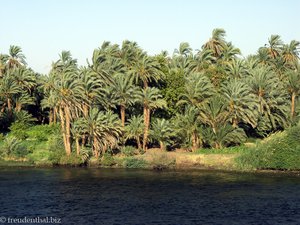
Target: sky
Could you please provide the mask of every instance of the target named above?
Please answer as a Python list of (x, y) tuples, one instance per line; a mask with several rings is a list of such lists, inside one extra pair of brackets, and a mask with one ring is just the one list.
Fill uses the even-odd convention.
[(193, 49), (199, 49), (210, 38), (213, 28), (223, 28), (226, 32), (226, 40), (231, 42), (242, 51), (243, 56), (256, 53), (257, 49), (267, 43), (269, 37), (273, 34), (279, 34), (285, 43), (289, 43), (293, 39), (300, 41), (300, 31), (299, 27), (300, 15), (300, 0), (194, 0), (105, 0), (32, 0), (14, 1), (0, 0), (0, 53), (7, 53), (10, 45), (20, 46), (25, 54), (28, 65), (37, 72), (45, 74), (49, 72), (52, 62), (58, 60), (61, 50), (70, 50), (74, 58), (78, 59), (79, 65), (86, 65), (86, 61), (90, 59), (94, 49), (100, 47), (104, 40), (119, 44), (124, 40), (136, 41), (144, 50), (153, 55), (165, 50), (172, 54), (175, 48), (178, 48), (181, 42), (188, 42)]

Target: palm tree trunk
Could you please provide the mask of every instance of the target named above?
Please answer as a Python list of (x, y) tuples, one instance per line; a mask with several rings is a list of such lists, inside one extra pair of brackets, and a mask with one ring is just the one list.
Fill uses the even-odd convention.
[(138, 149), (141, 150), (142, 148), (141, 141), (140, 140), (140, 136), (137, 136), (136, 142), (137, 140)]
[(147, 80), (144, 80), (143, 83), (144, 89), (147, 89), (148, 88), (148, 84)]
[(99, 149), (96, 148), (98, 148), (97, 139), (95, 135), (93, 138), (92, 150), (95, 157), (98, 158), (99, 156), (98, 151), (99, 153)]
[(295, 92), (292, 93), (291, 102), (291, 119), (295, 118), (294, 117), (295, 111), (295, 100), (296, 96)]
[(72, 150), (71, 149), (71, 130), (70, 111), (67, 105), (65, 108), (64, 106), (65, 118), (65, 123), (66, 139), (66, 151), (67, 155), (70, 155)]
[(76, 152), (79, 157), (80, 154), (80, 149), (79, 138), (77, 137), (75, 138), (76, 146)]
[(195, 130), (192, 135), (192, 150), (193, 152), (199, 148), (198, 137), (197, 138), (197, 133)]
[(7, 100), (8, 113), (10, 117), (11, 116), (12, 108), (11, 104), (11, 100), (9, 97)]
[(85, 103), (83, 103), (83, 111), (84, 117), (87, 117), (88, 115), (88, 105)]
[(150, 109), (146, 106), (144, 106), (144, 123), (145, 127), (144, 129), (143, 144), (143, 150), (146, 151), (147, 149), (148, 134), (149, 130), (150, 120)]
[(53, 123), (56, 124), (57, 120), (57, 107), (54, 107), (53, 110)]
[(161, 141), (159, 141), (160, 145), (160, 150), (164, 151), (165, 150), (164, 143)]
[(53, 109), (50, 109), (49, 114), (49, 124), (50, 126), (53, 122)]
[(120, 110), (121, 116), (122, 126), (124, 129), (125, 125), (125, 106), (123, 105), (121, 105)]
[(67, 146), (66, 137), (65, 124), (65, 120), (63, 111), (62, 107), (59, 107), (59, 111), (61, 123), (61, 126), (63, 138), (65, 150), (67, 153)]

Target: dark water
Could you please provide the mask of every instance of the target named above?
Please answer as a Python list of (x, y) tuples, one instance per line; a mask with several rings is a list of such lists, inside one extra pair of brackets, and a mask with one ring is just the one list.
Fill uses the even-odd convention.
[(281, 224), (300, 224), (300, 177), (293, 175), (236, 173), (209, 171), (158, 172), (138, 170), (88, 169), (78, 169), (74, 168), (62, 169), (15, 169), (0, 169), (0, 217), (13, 218), (55, 217), (61, 219), (61, 224), (77, 224), (81, 225), (96, 224), (191, 224), (235, 224), (239, 225), (246, 224), (268, 224), (272, 225)]

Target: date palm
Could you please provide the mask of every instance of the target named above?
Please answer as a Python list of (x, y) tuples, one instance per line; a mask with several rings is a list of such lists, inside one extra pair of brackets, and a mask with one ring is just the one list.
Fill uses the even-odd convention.
[(175, 124), (174, 128), (176, 132), (178, 137), (182, 137), (184, 140), (188, 141), (189, 146), (191, 146), (192, 151), (194, 151), (200, 147), (202, 146), (201, 129), (201, 123), (199, 119), (199, 110), (196, 106), (187, 105), (183, 114), (178, 114), (176, 115), (174, 124)]
[[(287, 94), (286, 90), (284, 88), (283, 84), (276, 75), (272, 71), (270, 67), (260, 66), (251, 71), (247, 82), (258, 103), (258, 112), (261, 117), (265, 115), (272, 127), (275, 129), (276, 125), (280, 124), (280, 126), (284, 126), (286, 124), (287, 120), (286, 116), (288, 111)], [(266, 119), (263, 120), (266, 121)]]
[(223, 125), (227, 123), (229, 121), (230, 117), (230, 113), (228, 112), (226, 103), (225, 103), (220, 95), (216, 94), (207, 102), (206, 102), (203, 106), (199, 111), (199, 118), (202, 123), (209, 126), (211, 129), (215, 134), (218, 132), (218, 128), (220, 124)]
[(201, 47), (204, 49), (208, 49), (212, 51), (214, 57), (219, 58), (222, 54), (224, 50), (226, 44), (225, 37), (226, 33), (224, 29), (218, 28), (217, 28), (212, 31), (212, 37)]
[(149, 82), (153, 81), (157, 82), (159, 80), (163, 77), (163, 73), (160, 69), (160, 64), (156, 61), (154, 57), (151, 57), (142, 52), (137, 56), (137, 57), (130, 71), (131, 76), (132, 76), (135, 81), (136, 85), (140, 81), (142, 81), (143, 85), (144, 90), (145, 89), (149, 86)]
[(183, 105), (187, 104), (200, 107), (209, 99), (207, 98), (211, 97), (214, 93), (214, 88), (212, 84), (209, 79), (204, 74), (200, 73), (191, 73), (186, 77), (185, 86), (185, 91), (184, 93), (180, 95), (180, 99), (177, 103), (177, 105)]
[(6, 75), (1, 79), (0, 80), (0, 96), (3, 100), (4, 104), (2, 106), (2, 112), (7, 106), (8, 114), (10, 116), (12, 115), (13, 101), (14, 96), (21, 92), (22, 90), (19, 85), (18, 85), (14, 79), (14, 78), (10, 73)]
[(293, 70), (289, 70), (286, 74), (287, 85), (288, 91), (290, 95), (291, 99), (291, 104), (290, 115), (292, 120), (295, 116), (296, 101), (300, 93), (300, 67), (299, 63), (295, 65), (295, 69)]
[(112, 113), (111, 111), (105, 112), (105, 113), (96, 108), (92, 108), (89, 112), (88, 116), (80, 118), (76, 121), (76, 129), (80, 130), (81, 134), (86, 134), (90, 136), (89, 140), (90, 140), (94, 156), (98, 158), (102, 154), (109, 148), (113, 148), (117, 145), (122, 132), (122, 129), (120, 121), (117, 115)]
[(139, 103), (143, 104), (144, 126), (143, 146), (143, 148), (144, 152), (145, 151), (147, 147), (149, 129), (150, 125), (150, 120), (151, 112), (156, 109), (158, 108), (162, 108), (167, 107), (166, 101), (163, 99), (159, 89), (157, 88), (149, 88), (149, 87), (145, 89), (144, 88), (139, 99)]
[(18, 46), (11, 45), (9, 49), (9, 54), (8, 58), (7, 65), (9, 69), (21, 67), (26, 65), (27, 64), (25, 60), (26, 58), (22, 52), (22, 49)]
[(251, 91), (250, 87), (244, 82), (240, 80), (235, 79), (231, 79), (231, 80), (224, 82), (221, 87), (221, 94), (224, 98), (224, 102), (228, 105), (227, 109), (230, 114), (232, 121), (233, 127), (237, 127), (239, 122), (243, 122), (249, 124), (253, 127), (256, 127), (257, 119), (257, 101)]
[(124, 74), (117, 74), (114, 78), (114, 80), (110, 90), (117, 105), (120, 106), (120, 112), (122, 124), (123, 128), (125, 125), (125, 112), (127, 107), (132, 105), (137, 101), (141, 94), (141, 92), (139, 88), (133, 84), (133, 80), (131, 77)]
[(167, 144), (172, 136), (175, 136), (174, 133), (172, 125), (169, 120), (156, 118), (152, 123), (152, 127), (150, 131), (150, 137), (155, 140), (159, 142), (161, 151), (162, 150), (165, 150), (165, 148)]
[(141, 116), (132, 116), (128, 121), (126, 124), (125, 129), (126, 140), (130, 139), (134, 139), (136, 141), (138, 149), (141, 150), (142, 148), (141, 138), (143, 137), (144, 130), (144, 126), (143, 117)]

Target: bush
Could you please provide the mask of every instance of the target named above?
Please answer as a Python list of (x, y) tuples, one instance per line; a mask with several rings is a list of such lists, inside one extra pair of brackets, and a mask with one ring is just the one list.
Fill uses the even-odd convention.
[(287, 131), (278, 133), (267, 138), (259, 144), (257, 148), (250, 149), (237, 158), (237, 163), (241, 168), (250, 169), (254, 168), (257, 169), (270, 169), (291, 170), (295, 170), (300, 169), (300, 127), (296, 126), (288, 129)]
[(126, 168), (146, 168), (147, 166), (147, 162), (145, 160), (132, 157), (129, 157), (125, 159), (124, 158), (123, 165)]
[(140, 154), (139, 153), (138, 149), (134, 148), (136, 147), (130, 146), (125, 146), (121, 148), (121, 154), (127, 157), (132, 156)]
[(26, 133), (27, 133), (28, 138), (31, 139), (41, 142), (42, 141), (47, 141), (50, 135), (54, 134), (58, 134), (59, 133), (59, 129), (58, 125), (36, 125), (38, 126), (33, 126), (28, 129)]
[(109, 167), (115, 165), (116, 163), (114, 160), (113, 156), (109, 153), (105, 153), (102, 158), (101, 161), (101, 165), (104, 166)]
[(26, 132), (29, 127), (30, 126), (26, 123), (20, 122), (15, 122), (8, 128), (11, 130), (10, 135), (14, 136), (19, 139), (21, 140), (25, 140), (28, 136), (27, 132)]
[(51, 152), (47, 150), (43, 149), (36, 149), (35, 151), (27, 156), (30, 162), (34, 163), (36, 165), (52, 165), (52, 163), (50, 159), (51, 157)]
[(152, 153), (151, 156), (150, 164), (154, 170), (155, 169), (159, 170), (171, 168), (175, 167), (176, 163), (176, 160), (174, 156), (171, 156), (166, 153), (156, 152), (158, 153)]
[(60, 163), (60, 165), (71, 166), (80, 166), (83, 162), (80, 156), (78, 156), (74, 153), (73, 153), (69, 156), (68, 156), (64, 154), (60, 159), (59, 165)]
[(20, 146), (21, 141), (17, 138), (13, 136), (8, 136), (4, 139), (2, 147), (0, 150), (0, 156), (3, 157), (8, 157), (14, 155), (14, 153), (19, 153), (17, 152), (21, 151)]

